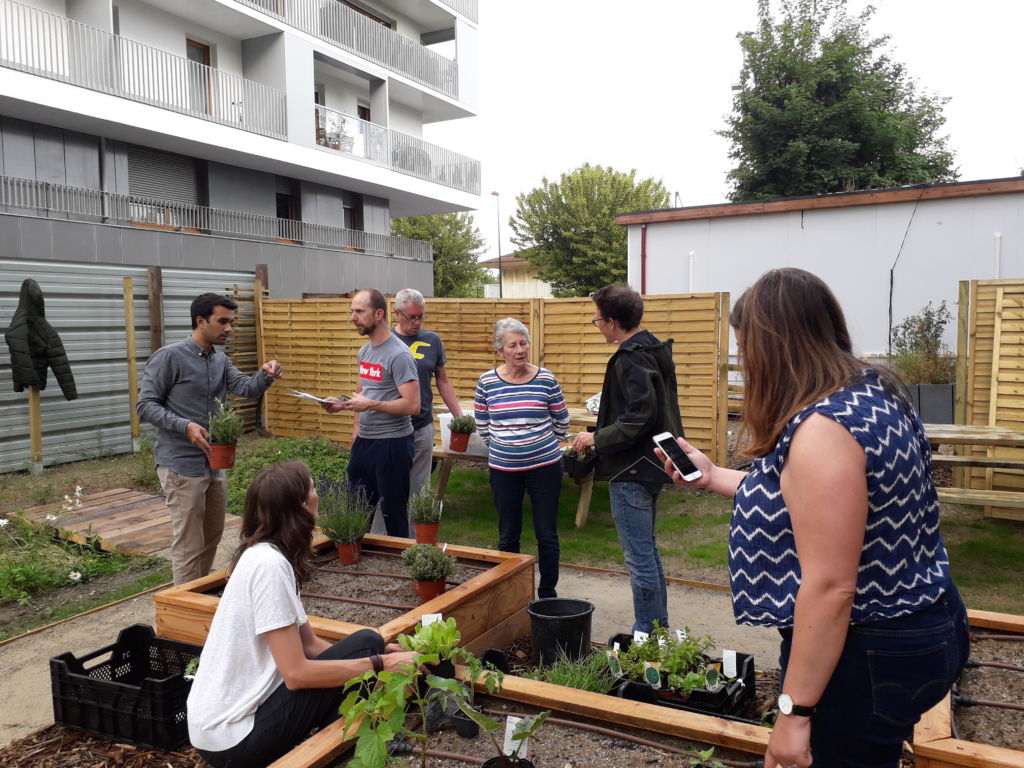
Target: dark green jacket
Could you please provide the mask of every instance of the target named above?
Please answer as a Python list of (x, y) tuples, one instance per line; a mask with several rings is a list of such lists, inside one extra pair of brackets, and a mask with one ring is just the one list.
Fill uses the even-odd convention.
[(72, 371), (62, 343), (58, 334), (46, 320), (42, 290), (34, 279), (28, 278), (22, 283), (18, 307), (5, 334), (5, 339), (10, 351), (14, 389), (18, 393), (33, 385), (42, 390), (46, 388), (48, 366), (52, 368), (66, 400), (75, 400), (78, 396)]
[(672, 339), (661, 342), (648, 331), (642, 330), (621, 344), (607, 364), (595, 436), (598, 458), (595, 479), (603, 480), (669, 483), (670, 479), (661, 468), (663, 464), (654, 456), (652, 436), (666, 430), (677, 436), (684, 436), (678, 405), (677, 388), (674, 363), (672, 359)]

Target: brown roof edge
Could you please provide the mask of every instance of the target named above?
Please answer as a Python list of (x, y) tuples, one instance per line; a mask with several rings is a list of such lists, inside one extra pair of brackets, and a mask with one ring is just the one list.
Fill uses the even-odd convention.
[(762, 201), (728, 203), (651, 211), (626, 213), (616, 216), (616, 223), (623, 226), (639, 224), (718, 218), (807, 210), (873, 205), (922, 200), (931, 200), (1024, 192), (1024, 177), (894, 188)]

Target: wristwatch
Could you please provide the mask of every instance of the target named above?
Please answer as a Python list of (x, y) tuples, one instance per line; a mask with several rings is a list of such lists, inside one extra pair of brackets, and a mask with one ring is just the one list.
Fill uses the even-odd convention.
[(808, 717), (814, 714), (816, 710), (816, 705), (812, 706), (808, 706), (798, 705), (794, 703), (792, 697), (786, 693), (781, 693), (777, 700), (777, 707), (779, 712), (784, 715), (794, 715)]

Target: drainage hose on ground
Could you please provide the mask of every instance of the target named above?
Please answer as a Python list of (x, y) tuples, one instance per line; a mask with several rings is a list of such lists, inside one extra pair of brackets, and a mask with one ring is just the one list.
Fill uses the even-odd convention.
[(1024, 641), (1024, 634), (973, 634), (972, 639), (976, 641), (979, 640), (995, 640), (1018, 641)]
[(996, 668), (1024, 672), (1024, 666), (1015, 665), (998, 662), (988, 662), (969, 659), (965, 665), (967, 668), (986, 667)]
[[(678, 754), (692, 754), (693, 750), (669, 745), (620, 732), (615, 730), (577, 721), (558, 718), (549, 717), (546, 722), (552, 724), (579, 729), (647, 746), (667, 752)], [(763, 760), (743, 761), (733, 761), (716, 758), (716, 761), (730, 768), (763, 768)], [(529, 717), (524, 713), (519, 713), (508, 711), (484, 708), (483, 713), (500, 716)]]
[(979, 706), (1024, 711), (1024, 704), (1020, 704), (976, 699), (966, 695), (961, 694), (953, 697), (952, 702), (954, 707), (959, 706)]

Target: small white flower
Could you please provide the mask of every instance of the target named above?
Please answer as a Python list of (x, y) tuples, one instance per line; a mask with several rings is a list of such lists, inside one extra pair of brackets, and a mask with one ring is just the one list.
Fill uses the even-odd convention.
[(80, 496), (82, 494), (83, 490), (82, 486), (78, 485), (76, 485), (75, 490), (75, 494), (76, 496)]
[(75, 582), (79, 582), (82, 578), (82, 574), (77, 571), (69, 571), (68, 577), (71, 581)]
[(8, 525), (10, 521), (6, 518), (0, 518), (0, 528), (4, 527)]
[(59, 517), (55, 514), (47, 514), (46, 516), (46, 520), (52, 522), (52, 521), (56, 521)]
[(70, 495), (65, 495), (64, 497), (64, 501), (68, 503), (72, 503), (72, 499)]

